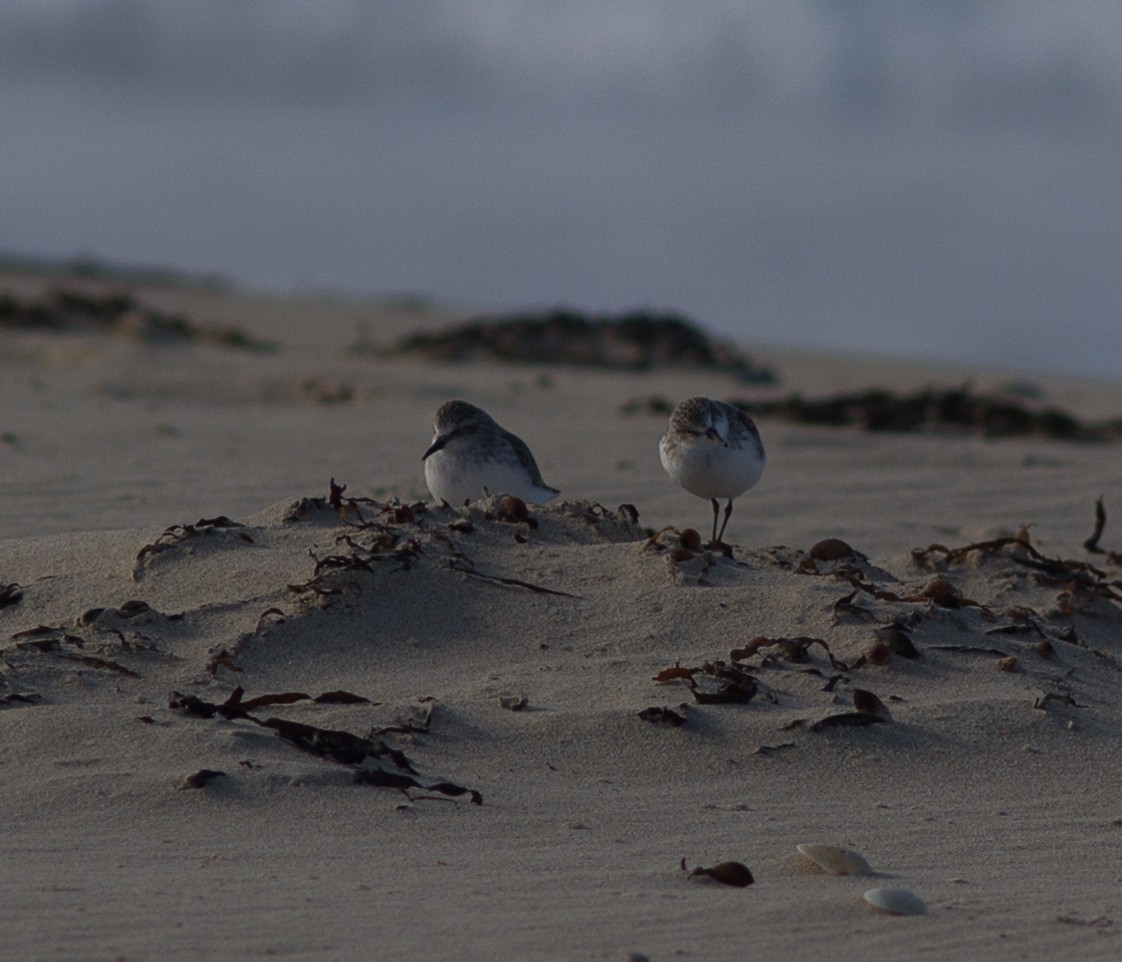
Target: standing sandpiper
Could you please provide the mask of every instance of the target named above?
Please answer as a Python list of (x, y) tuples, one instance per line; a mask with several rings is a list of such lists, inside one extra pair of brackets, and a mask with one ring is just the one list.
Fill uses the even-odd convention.
[[(660, 443), (661, 460), (666, 471), (686, 491), (699, 497), (710, 499), (713, 509), (713, 544), (720, 544), (732, 510), (732, 501), (757, 483), (764, 470), (766, 458), (757, 427), (751, 418), (731, 405), (704, 397), (692, 397), (679, 403), (671, 415), (667, 431)], [(718, 532), (719, 498), (727, 499), (723, 521)]]

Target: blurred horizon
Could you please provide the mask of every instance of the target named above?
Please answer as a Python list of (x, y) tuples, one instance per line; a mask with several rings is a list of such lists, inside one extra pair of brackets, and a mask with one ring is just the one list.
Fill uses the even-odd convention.
[(645, 308), (678, 312), (735, 341), (1122, 379), (1122, 5), (1107, 2), (856, 0), (748, 0), (687, 7), (667, 0), (434, 2), (333, 0), (0, 0), (0, 100), (6, 127), (0, 145), (0, 251), (46, 258), (80, 258), (222, 276), (253, 290), (366, 297), (416, 296), (484, 312), (564, 305), (590, 312)]

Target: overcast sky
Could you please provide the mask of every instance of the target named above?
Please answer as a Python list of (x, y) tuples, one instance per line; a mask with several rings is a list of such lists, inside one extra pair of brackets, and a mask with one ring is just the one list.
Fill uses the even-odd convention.
[(678, 310), (746, 342), (774, 342), (1100, 374), (1122, 380), (1122, 3), (1046, 0), (753, 0), (688, 4), (666, 0), (474, 0), (454, 3), (417, 0), (0, 0), (0, 250), (48, 255), (90, 254), (113, 260), (221, 272), (258, 287), (384, 294), (414, 292), (472, 307), (551, 306), (616, 309), (641, 305)]

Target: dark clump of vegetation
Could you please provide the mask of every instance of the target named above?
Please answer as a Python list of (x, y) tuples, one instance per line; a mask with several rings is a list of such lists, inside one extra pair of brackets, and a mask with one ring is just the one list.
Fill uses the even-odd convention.
[(102, 282), (123, 285), (172, 288), (190, 288), (215, 292), (224, 292), (233, 289), (232, 281), (220, 274), (184, 271), (169, 267), (108, 261), (92, 255), (80, 255), (69, 258), (58, 258), (0, 250), (0, 271), (65, 280)]
[(874, 389), (810, 399), (794, 394), (780, 400), (730, 401), (742, 410), (754, 416), (775, 416), (802, 423), (842, 427), (851, 426), (873, 431), (896, 432), (965, 432), (990, 437), (1040, 437), (1052, 439), (1092, 441), (1122, 438), (1122, 420), (1089, 423), (1057, 408), (1032, 406), (1008, 397), (978, 393), (966, 386), (940, 389), (930, 388), (911, 393)]
[(383, 353), (390, 355), (411, 355), (451, 362), (478, 360), (560, 364), (640, 371), (669, 368), (704, 369), (729, 373), (751, 383), (773, 383), (774, 373), (728, 345), (713, 340), (695, 324), (678, 315), (637, 310), (614, 315), (590, 315), (573, 310), (559, 309), (547, 312), (480, 317), (440, 331), (415, 333), (399, 341)]
[(152, 342), (203, 342), (238, 348), (269, 349), (271, 345), (254, 339), (238, 329), (197, 325), (182, 315), (142, 304), (129, 292), (94, 293), (73, 288), (58, 287), (48, 290), (39, 298), (24, 299), (9, 293), (0, 293), (0, 329), (58, 332), (98, 332)]

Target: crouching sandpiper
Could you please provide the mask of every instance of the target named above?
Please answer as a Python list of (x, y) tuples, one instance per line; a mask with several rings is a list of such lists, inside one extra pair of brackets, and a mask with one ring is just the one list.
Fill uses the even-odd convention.
[(530, 503), (542, 504), (561, 493), (546, 484), (528, 446), (518, 437), (504, 429), (485, 411), (463, 400), (453, 400), (440, 405), (434, 417), (435, 436), (423, 456), (426, 483), (434, 499), (455, 506), (490, 495), (506, 494)]

